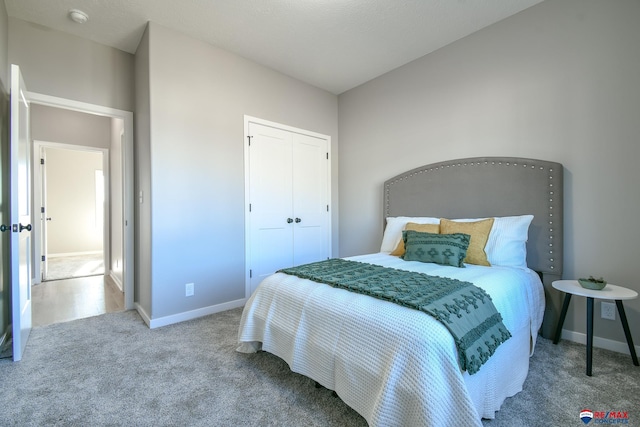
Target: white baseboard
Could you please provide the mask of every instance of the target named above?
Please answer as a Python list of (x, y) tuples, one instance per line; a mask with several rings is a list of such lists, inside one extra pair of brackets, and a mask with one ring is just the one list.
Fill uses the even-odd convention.
[[(596, 347), (624, 354), (630, 355), (629, 347), (626, 341), (624, 342), (617, 341), (594, 336), (593, 339), (593, 346)], [(585, 333), (581, 333), (564, 329), (563, 328), (560, 338), (586, 345), (587, 337)], [(634, 345), (636, 354), (640, 354), (640, 345)]]
[(149, 327), (151, 329), (190, 320), (244, 306), (246, 302), (245, 298), (225, 303), (209, 306), (194, 310), (154, 319), (151, 319), (144, 309), (138, 304), (136, 304), (136, 309), (145, 322)]
[(1, 353), (4, 348), (4, 347), (8, 342), (8, 341), (10, 334), (11, 329), (10, 328), (10, 324), (9, 327), (7, 327), (6, 331), (0, 331), (2, 334), (0, 337), (0, 351)]
[(135, 308), (136, 310), (143, 320), (147, 325), (148, 326), (150, 326), (151, 321), (150, 316), (149, 316), (141, 305), (137, 303), (135, 303)]
[(78, 252), (60, 253), (51, 254), (53, 253), (46, 254), (48, 258), (64, 257), (73, 256), (94, 255), (101, 254), (104, 252), (102, 251), (85, 251), (83, 252)]
[(116, 285), (118, 289), (122, 292), (124, 292), (124, 290), (123, 285), (121, 281), (113, 271), (109, 271), (109, 276), (113, 281)]

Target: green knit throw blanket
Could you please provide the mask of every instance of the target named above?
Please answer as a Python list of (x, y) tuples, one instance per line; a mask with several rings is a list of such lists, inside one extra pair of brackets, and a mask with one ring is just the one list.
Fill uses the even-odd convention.
[(332, 259), (279, 270), (281, 272), (388, 301), (427, 313), (439, 321), (449, 330), (453, 337), (458, 350), (458, 359), (461, 369), (466, 370), (471, 374), (476, 373), (495, 351), (499, 345), (511, 337), (489, 295), (482, 289), (468, 282), (391, 268), (365, 263), (341, 259)]

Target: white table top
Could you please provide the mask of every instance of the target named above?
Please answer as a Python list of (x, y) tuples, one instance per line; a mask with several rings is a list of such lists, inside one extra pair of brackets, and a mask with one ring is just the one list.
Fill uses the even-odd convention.
[(639, 294), (635, 291), (624, 287), (608, 284), (601, 290), (591, 290), (582, 287), (577, 280), (559, 280), (552, 283), (553, 288), (568, 293), (581, 296), (601, 299), (616, 300), (627, 300), (636, 298)]

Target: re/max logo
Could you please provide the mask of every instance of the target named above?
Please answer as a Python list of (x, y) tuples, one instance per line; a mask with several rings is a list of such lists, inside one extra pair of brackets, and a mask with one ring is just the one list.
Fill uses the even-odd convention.
[(594, 411), (591, 420), (587, 417), (583, 418), (583, 422), (586, 424), (593, 420), (593, 424), (609, 425), (618, 424), (629, 424), (629, 416), (627, 411)]
[(593, 414), (593, 418), (596, 419), (627, 419), (629, 418), (628, 413), (627, 411), (606, 411), (608, 412), (600, 411), (594, 411)]

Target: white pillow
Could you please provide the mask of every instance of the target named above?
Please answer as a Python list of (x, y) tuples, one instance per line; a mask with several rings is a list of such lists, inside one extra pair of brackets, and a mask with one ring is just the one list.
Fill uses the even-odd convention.
[(402, 232), (406, 224), (409, 222), (420, 224), (440, 224), (440, 218), (424, 217), (387, 217), (387, 222), (383, 236), (380, 252), (392, 252), (398, 245), (402, 237)]
[[(520, 216), (495, 217), (494, 222), (485, 247), (487, 259), (492, 266), (502, 266), (526, 268), (526, 243), (528, 239), (528, 230), (534, 215), (522, 215)], [(380, 252), (392, 252), (398, 244), (402, 236), (402, 231), (408, 222), (423, 224), (440, 224), (440, 218), (426, 217), (388, 217), (381, 245)], [(479, 221), (487, 218), (476, 218), (472, 219), (456, 219), (452, 221), (465, 222)]]
[(521, 215), (523, 216), (496, 217), (485, 248), (487, 254), (487, 258), (491, 265), (527, 268), (527, 256), (526, 245), (528, 238), (528, 229), (533, 219), (533, 215)]
[[(494, 222), (485, 247), (485, 251), (487, 255), (487, 259), (492, 266), (502, 266), (527, 268), (526, 255), (526, 243), (528, 239), (528, 229), (533, 219), (533, 215), (523, 215), (521, 216), (495, 217)], [(465, 222), (479, 221), (486, 218), (477, 218), (473, 219), (456, 219), (452, 221)]]

